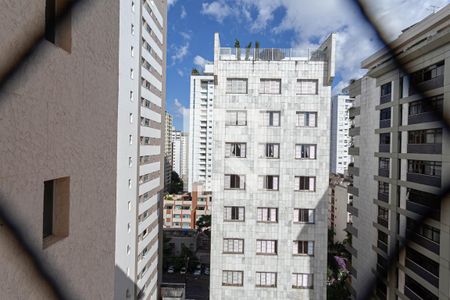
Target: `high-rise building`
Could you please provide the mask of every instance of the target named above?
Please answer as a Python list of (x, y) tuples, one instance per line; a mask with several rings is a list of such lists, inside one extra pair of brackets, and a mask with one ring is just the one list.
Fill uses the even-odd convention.
[(164, 185), (166, 190), (168, 189), (167, 188), (171, 182), (171, 175), (173, 167), (173, 117), (166, 110), (165, 115), (165, 144), (164, 159), (165, 171)]
[[(349, 148), (349, 153), (354, 156), (354, 166), (348, 169), (354, 180), (347, 190), (354, 196), (351, 212), (353, 224), (346, 229), (352, 236), (352, 245), (348, 248), (352, 255), (351, 285), (353, 297), (357, 299), (367, 299), (371, 290), (368, 286), (370, 282), (375, 282), (375, 294), (378, 299), (450, 299), (450, 225), (449, 195), (440, 198), (441, 192), (448, 186), (450, 170), (450, 142), (448, 130), (442, 121), (443, 117), (449, 120), (450, 104), (450, 4), (446, 7), (404, 30), (400, 36), (389, 44), (389, 49), (380, 50), (362, 62), (362, 67), (368, 70), (366, 76), (350, 84), (349, 91), (355, 102), (349, 113), (355, 128), (352, 134), (353, 147)], [(404, 68), (398, 69), (391, 54), (395, 54)]]
[[(0, 4), (0, 30), (2, 34), (0, 71), (15, 69), (8, 81), (0, 84), (0, 135), (2, 139), (0, 150), (0, 205), (4, 218), (0, 227), (0, 247), (2, 271), (0, 289), (4, 299), (50, 298), (50, 284), (55, 283), (64, 298), (77, 299), (157, 299), (161, 220), (159, 213), (164, 176), (163, 172), (167, 2), (162, 0), (142, 1), (50, 1), (16, 1)], [(34, 262), (12, 233), (11, 223), (32, 253)], [(23, 61), (16, 60), (24, 53)]]
[(183, 181), (185, 185), (185, 190), (187, 190), (188, 176), (188, 163), (189, 143), (189, 133), (187, 132), (181, 132), (180, 143), (181, 141), (181, 150), (182, 148), (181, 155), (180, 176)]
[(351, 161), (351, 157), (348, 153), (348, 148), (350, 143), (349, 130), (351, 127), (350, 121), (348, 115), (348, 109), (352, 106), (353, 100), (348, 95), (342, 94), (332, 96), (331, 105), (331, 142), (330, 167), (330, 171), (335, 174), (345, 174), (347, 170), (347, 166)]
[(188, 191), (192, 192), (193, 184), (197, 182), (206, 184), (204, 186), (207, 191), (211, 191), (212, 162), (213, 136), (213, 113), (214, 87), (213, 64), (206, 64), (203, 74), (191, 75), (190, 84), (190, 117), (188, 165)]
[(173, 130), (172, 135), (172, 170), (178, 174), (181, 178), (181, 169), (182, 153), (181, 132), (179, 131)]
[(302, 51), (295, 49), (250, 49), (222, 48), (216, 32), (214, 43), (214, 158), (212, 188), (213, 205), (212, 212), (211, 272), (210, 299), (324, 299), (326, 295), (327, 233), (329, 166), (331, 85), (334, 77), (335, 63), (335, 39), (333, 34), (315, 51)]
[(352, 222), (350, 215), (347, 210), (349, 206), (353, 206), (353, 195), (349, 194), (347, 190), (348, 186), (350, 183), (349, 179), (340, 175), (330, 174), (329, 199), (328, 210), (329, 208), (328, 224), (328, 228), (332, 230), (334, 234), (333, 241), (342, 243), (348, 238), (348, 233), (345, 231), (347, 227), (347, 223)]

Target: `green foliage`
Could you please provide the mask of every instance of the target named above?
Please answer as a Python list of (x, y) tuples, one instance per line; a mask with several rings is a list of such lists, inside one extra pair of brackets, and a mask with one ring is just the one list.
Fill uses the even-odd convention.
[(203, 231), (204, 230), (209, 230), (211, 226), (211, 215), (203, 215), (197, 220), (196, 224), (198, 229)]
[(193, 68), (191, 72), (192, 75), (200, 75), (199, 71), (195, 68)]
[(183, 182), (182, 180), (176, 172), (172, 171), (171, 176), (171, 182), (168, 187), (168, 193), (171, 194), (177, 194), (183, 192)]
[(250, 50), (252, 46), (252, 42), (251, 42), (247, 45), (246, 49), (245, 60), (249, 60)]

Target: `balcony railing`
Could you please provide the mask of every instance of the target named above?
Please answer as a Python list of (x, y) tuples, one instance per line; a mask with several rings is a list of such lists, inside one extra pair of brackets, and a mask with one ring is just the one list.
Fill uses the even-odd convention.
[(412, 271), (436, 287), (439, 287), (439, 277), (433, 274), (426, 269), (422, 267), (417, 263), (408, 258), (406, 258), (405, 262), (405, 266)]
[(428, 144), (408, 144), (407, 147), (407, 152), (409, 153), (413, 153), (432, 154), (441, 154), (442, 152), (442, 143), (436, 144), (426, 143)]
[(378, 224), (379, 224), (387, 228), (388, 228), (388, 224), (389, 224), (388, 220), (379, 216), (380, 217), (377, 217)]
[(439, 176), (434, 176), (422, 174), (414, 173), (407, 173), (407, 180), (409, 181), (418, 183), (437, 187), (441, 187), (441, 177)]
[(378, 173), (379, 176), (385, 177), (389, 177), (389, 169), (385, 168), (379, 168)]
[(349, 147), (348, 151), (349, 155), (358, 156), (359, 154), (359, 147), (356, 147), (353, 146)]
[(440, 245), (437, 243), (418, 234), (408, 229), (407, 228), (406, 232), (410, 239), (411, 240), (418, 244), (434, 253), (439, 255), (440, 253)]
[(352, 185), (349, 185), (347, 188), (348, 193), (352, 194), (356, 196), (359, 196), (359, 189), (356, 187)]
[(231, 60), (234, 61), (238, 60), (245, 61), (302, 61), (300, 60), (309, 61), (322, 61), (326, 60), (326, 56), (324, 52), (317, 50), (311, 51), (310, 49), (274, 48), (220, 48), (219, 60), (227, 61)]
[(359, 176), (359, 169), (358, 167), (350, 166), (349, 164), (348, 169), (348, 174), (351, 175)]
[(424, 112), (422, 113), (413, 115), (409, 115), (408, 118), (408, 125), (416, 124), (421, 123), (432, 122), (437, 121), (441, 121), (442, 119), (442, 113), (440, 112)]
[(380, 96), (380, 104), (383, 104), (391, 101), (391, 95), (393, 94), (385, 94), (387, 95)]
[(410, 87), (409, 91), (409, 95), (413, 95), (417, 93), (419, 92), (417, 91), (426, 91), (437, 88), (442, 87), (443, 87), (444, 83), (444, 77), (445, 76), (441, 75), (436, 77), (429, 80), (418, 83), (417, 82), (414, 86), (413, 83)]
[(430, 214), (430, 216), (434, 219), (439, 221), (440, 219), (440, 210), (438, 209), (434, 209), (429, 206), (427, 206), (408, 200), (406, 202), (406, 209), (412, 212), (416, 213), (420, 215), (426, 215)]
[(379, 124), (379, 128), (387, 128), (391, 127), (391, 119), (383, 119), (385, 120), (380, 120)]
[(390, 144), (379, 144), (379, 152), (390, 152)]
[(378, 192), (378, 200), (385, 202), (389, 202), (389, 194), (386, 193)]
[(382, 241), (381, 240), (377, 240), (377, 247), (383, 251), (387, 254), (388, 252), (388, 245)]

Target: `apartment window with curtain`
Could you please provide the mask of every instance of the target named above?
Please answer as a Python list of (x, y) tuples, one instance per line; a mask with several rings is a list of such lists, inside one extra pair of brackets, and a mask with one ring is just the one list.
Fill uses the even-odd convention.
[(318, 93), (318, 80), (316, 79), (299, 79), (297, 80), (296, 89), (296, 94), (299, 95), (317, 95)]
[(276, 287), (277, 285), (277, 273), (275, 272), (256, 272), (256, 287)]
[(316, 178), (311, 176), (296, 176), (295, 179), (295, 190), (298, 191), (309, 191), (314, 192), (315, 190)]
[(293, 241), (293, 254), (296, 255), (304, 255), (313, 256), (314, 254), (314, 242), (312, 241), (303, 241), (297, 240), (299, 241)]
[(228, 221), (243, 222), (245, 221), (245, 209), (244, 207), (236, 206), (225, 206), (224, 209), (224, 221)]
[(408, 173), (412, 173), (425, 175), (439, 177), (441, 176), (441, 168), (442, 164), (441, 162), (433, 161), (410, 160), (409, 160), (408, 161)]
[(226, 87), (226, 93), (229, 94), (247, 94), (248, 84), (248, 79), (238, 78), (227, 78)]
[(266, 175), (262, 176), (259, 176), (260, 185), (259, 185), (261, 189), (266, 190), (278, 191), (279, 189), (279, 176), (277, 175)]
[(316, 159), (316, 145), (310, 144), (296, 144), (295, 147), (295, 159)]
[(278, 208), (260, 207), (258, 207), (257, 210), (257, 222), (270, 223), (277, 223), (278, 219)]
[(224, 185), (225, 189), (236, 189), (241, 190), (245, 189), (245, 177), (244, 175), (228, 174), (229, 175), (225, 175), (225, 183)]
[(293, 222), (296, 223), (310, 223), (310, 224), (314, 223), (315, 210), (313, 209), (307, 209), (299, 208), (295, 208), (293, 214)]
[(303, 273), (293, 273), (292, 276), (292, 288), (298, 288), (309, 289), (313, 288), (313, 274)]
[(222, 285), (225, 286), (243, 286), (243, 271), (239, 271), (223, 270), (222, 273)]
[(226, 143), (225, 146), (225, 157), (230, 158), (234, 157), (237, 158), (245, 158), (246, 156), (246, 143)]
[(256, 254), (267, 255), (276, 255), (277, 253), (277, 241), (275, 240), (256, 240)]
[(247, 115), (246, 111), (227, 111), (226, 114), (226, 125), (229, 126), (246, 126), (247, 124)]
[(229, 253), (240, 254), (244, 253), (244, 240), (242, 239), (224, 238), (223, 241), (223, 252), (225, 253)]
[(281, 79), (260, 79), (260, 83), (259, 92), (261, 94), (281, 94)]
[(258, 155), (262, 158), (269, 158), (278, 159), (279, 157), (280, 149), (280, 145), (275, 143), (267, 143), (265, 144), (260, 144), (260, 155)]
[(263, 112), (262, 113), (264, 126), (271, 127), (279, 127), (280, 125), (280, 115), (281, 115), (280, 111), (265, 111)]
[(411, 144), (441, 144), (442, 142), (442, 128), (438, 128), (436, 129), (416, 130), (408, 132), (408, 143)]
[(297, 112), (297, 127), (317, 127), (317, 112)]

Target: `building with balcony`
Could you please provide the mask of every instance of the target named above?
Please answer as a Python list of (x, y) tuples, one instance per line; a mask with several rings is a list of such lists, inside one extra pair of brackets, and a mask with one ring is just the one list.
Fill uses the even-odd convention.
[[(352, 215), (353, 225), (357, 232), (352, 233), (352, 275), (351, 282), (353, 299), (369, 299), (371, 291), (379, 299), (450, 299), (450, 225), (450, 208), (447, 197), (441, 198), (441, 193), (449, 181), (450, 161), (450, 141), (447, 128), (443, 122), (450, 110), (450, 4), (403, 31), (401, 35), (389, 45), (389, 50), (383, 49), (363, 61), (362, 66), (369, 71), (366, 76), (351, 83), (349, 89), (351, 97), (355, 99), (354, 111), (349, 115), (360, 129), (360, 133), (352, 137), (354, 146), (360, 150), (354, 156), (354, 167), (358, 169), (358, 174), (354, 174), (352, 188), (347, 189), (353, 196), (354, 209), (358, 210), (358, 215)], [(397, 54), (397, 60), (403, 64), (403, 68), (399, 69), (391, 54)], [(375, 282), (375, 291), (367, 290), (368, 282)]]
[(164, 182), (165, 190), (167, 190), (167, 188), (171, 182), (171, 175), (173, 168), (173, 117), (166, 110), (165, 115), (165, 143), (164, 158), (164, 162), (165, 170), (164, 168), (165, 177)]
[(312, 52), (293, 49), (241, 49), (221, 47), (217, 32), (214, 41), (214, 122), (213, 131), (214, 145), (212, 177), (213, 208), (212, 213), (211, 270), (210, 299), (326, 299), (326, 284), (328, 193), (330, 138), (331, 85), (334, 77), (335, 37), (331, 34), (318, 49)]
[(188, 160), (187, 166), (188, 176), (188, 191), (193, 193), (193, 187), (194, 183), (203, 183), (206, 190), (211, 191), (213, 135), (213, 114), (214, 92), (214, 87), (213, 64), (206, 64), (202, 74), (191, 75), (190, 82), (190, 130)]
[(348, 178), (344, 178), (343, 176), (331, 174), (330, 176), (329, 197), (329, 202), (328, 207), (329, 211), (328, 220), (328, 228), (333, 230), (335, 234), (333, 238), (334, 242), (338, 242), (342, 243), (347, 237), (347, 231), (346, 233), (347, 224), (352, 222), (350, 217), (351, 213), (347, 211), (349, 209), (352, 213), (357, 215), (357, 211), (352, 210), (353, 206), (353, 195), (348, 193), (348, 186), (350, 182)]
[[(158, 277), (160, 242), (161, 193), (164, 181), (164, 144), (167, 1), (80, 1), (51, 0), (45, 1), (17, 1), (0, 3), (0, 29), (2, 37), (0, 65), (1, 73), (15, 70), (14, 75), (1, 83), (0, 132), (2, 139), (0, 161), (0, 184), (2, 225), (0, 229), (0, 247), (2, 271), (0, 289), (4, 299), (40, 298), (45, 299), (158, 299)], [(58, 284), (60, 295), (51, 295), (50, 283)], [(26, 250), (17, 240), (18, 235), (26, 245)], [(11, 224), (15, 227), (17, 236), (12, 235)]]
[(164, 222), (164, 228), (174, 228), (195, 229), (195, 221), (194, 214), (195, 210), (192, 205), (192, 201), (190, 193), (183, 193), (185, 194), (165, 195), (164, 200), (163, 214)]
[(349, 130), (352, 130), (352, 134), (356, 129), (349, 116), (349, 109), (352, 107), (354, 99), (345, 94), (340, 94), (332, 97), (331, 104), (331, 136), (330, 159), (330, 172), (336, 174), (346, 174), (349, 162), (351, 164), (351, 155), (349, 155), (348, 150), (350, 143), (350, 139)]

